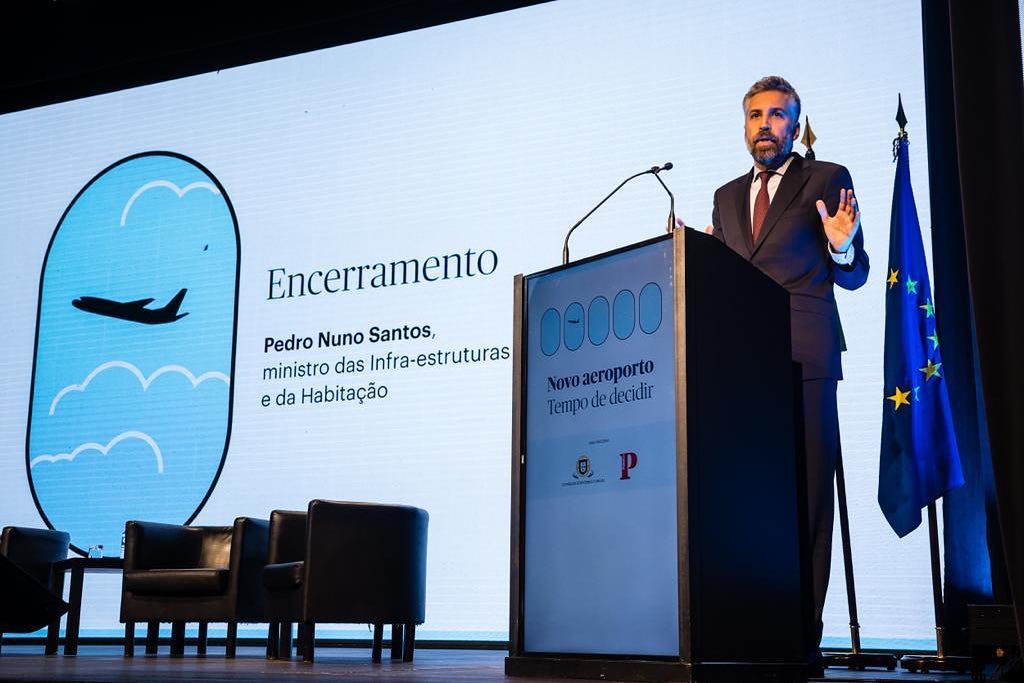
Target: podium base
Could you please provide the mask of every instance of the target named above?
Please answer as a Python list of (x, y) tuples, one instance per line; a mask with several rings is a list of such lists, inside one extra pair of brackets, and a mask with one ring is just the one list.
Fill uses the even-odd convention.
[(859, 671), (868, 668), (883, 668), (889, 671), (895, 671), (897, 664), (897, 658), (892, 653), (836, 652), (827, 652), (822, 654), (824, 668), (845, 668)]
[(761, 681), (775, 683), (806, 683), (808, 678), (806, 664), (717, 662), (693, 664), (673, 661), (605, 659), (594, 658), (547, 656), (508, 656), (505, 660), (505, 675), (513, 677), (576, 678), (631, 682), (642, 681), (697, 683), (753, 683)]
[(971, 670), (972, 662), (971, 657), (957, 656), (947, 656), (939, 657), (935, 655), (904, 655), (900, 660), (900, 667), (912, 673), (949, 672), (965, 673)]

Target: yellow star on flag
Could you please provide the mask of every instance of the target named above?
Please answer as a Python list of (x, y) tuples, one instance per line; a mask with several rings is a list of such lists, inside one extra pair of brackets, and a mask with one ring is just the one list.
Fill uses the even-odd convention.
[(908, 278), (905, 284), (908, 294), (917, 294), (917, 287), (918, 281)]
[(937, 331), (930, 336), (926, 337), (928, 339), (932, 341), (934, 346), (933, 347), (933, 351), (939, 347), (939, 340), (937, 335)]
[(926, 381), (930, 379), (934, 376), (937, 376), (941, 378), (940, 370), (942, 363), (934, 364), (930, 358), (926, 366), (918, 370), (925, 374)]
[(894, 395), (885, 398), (894, 402), (894, 410), (897, 411), (901, 405), (910, 405), (908, 398), (911, 392), (909, 390), (905, 392), (900, 390), (898, 386), (896, 386)]
[(934, 317), (935, 314), (934, 309), (934, 305), (930, 299), (923, 305), (921, 305), (918, 307), (926, 311), (926, 318), (930, 317)]
[(891, 269), (889, 277), (887, 280), (890, 289), (896, 284), (898, 283), (898, 277), (899, 269)]

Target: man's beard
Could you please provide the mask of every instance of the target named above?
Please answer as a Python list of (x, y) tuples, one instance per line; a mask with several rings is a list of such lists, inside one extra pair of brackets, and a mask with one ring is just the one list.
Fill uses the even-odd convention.
[(763, 141), (757, 141), (756, 137), (754, 142), (748, 143), (748, 149), (751, 155), (756, 162), (766, 167), (774, 167), (782, 163), (791, 152), (793, 142), (791, 138), (787, 138), (781, 141), (774, 137), (766, 134), (761, 134), (757, 137), (771, 137), (771, 144), (767, 146), (763, 146)]

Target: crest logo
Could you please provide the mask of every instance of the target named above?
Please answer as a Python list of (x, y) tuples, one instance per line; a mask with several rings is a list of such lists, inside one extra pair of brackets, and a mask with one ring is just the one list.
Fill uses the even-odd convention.
[(606, 479), (601, 476), (595, 476), (595, 470), (590, 456), (583, 454), (576, 458), (571, 479), (566, 479), (561, 482), (561, 486), (568, 487), (592, 485), (605, 483)]
[(581, 455), (576, 462), (575, 471), (573, 475), (574, 479), (586, 479), (592, 477), (594, 473), (591, 467), (591, 463), (589, 457), (585, 455)]

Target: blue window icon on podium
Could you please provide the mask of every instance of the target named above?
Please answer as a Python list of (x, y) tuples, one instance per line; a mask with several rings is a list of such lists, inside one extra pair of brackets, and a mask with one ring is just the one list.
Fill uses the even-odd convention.
[(616, 295), (613, 305), (613, 329), (616, 337), (621, 340), (628, 339), (632, 334), (635, 328), (635, 298), (631, 290), (622, 290)]
[(643, 287), (639, 296), (639, 324), (642, 331), (647, 334), (652, 334), (659, 328), (662, 320), (662, 295), (660, 286), (652, 281)]
[(603, 344), (607, 339), (609, 332), (609, 304), (607, 299), (601, 296), (593, 298), (589, 307), (588, 316), (588, 334), (590, 342), (596, 346)]
[(541, 349), (544, 354), (550, 356), (555, 354), (560, 346), (561, 329), (561, 320), (558, 311), (552, 308), (548, 308), (541, 318), (540, 331)]
[(564, 331), (564, 342), (567, 349), (571, 351), (577, 350), (582, 344), (584, 337), (584, 317), (583, 308), (581, 304), (574, 302), (567, 307), (565, 312)]
[(593, 346), (600, 346), (606, 342), (611, 331), (618, 340), (626, 340), (634, 334), (637, 328), (645, 334), (652, 334), (660, 328), (663, 318), (662, 306), (663, 302), (662, 290), (658, 284), (649, 281), (640, 291), (638, 297), (632, 290), (624, 289), (618, 292), (610, 305), (608, 299), (603, 296), (595, 296), (585, 308), (580, 302), (570, 302), (561, 314), (556, 308), (547, 308), (540, 319), (540, 347), (545, 356), (553, 356), (563, 345), (568, 352), (578, 350), (586, 338)]

